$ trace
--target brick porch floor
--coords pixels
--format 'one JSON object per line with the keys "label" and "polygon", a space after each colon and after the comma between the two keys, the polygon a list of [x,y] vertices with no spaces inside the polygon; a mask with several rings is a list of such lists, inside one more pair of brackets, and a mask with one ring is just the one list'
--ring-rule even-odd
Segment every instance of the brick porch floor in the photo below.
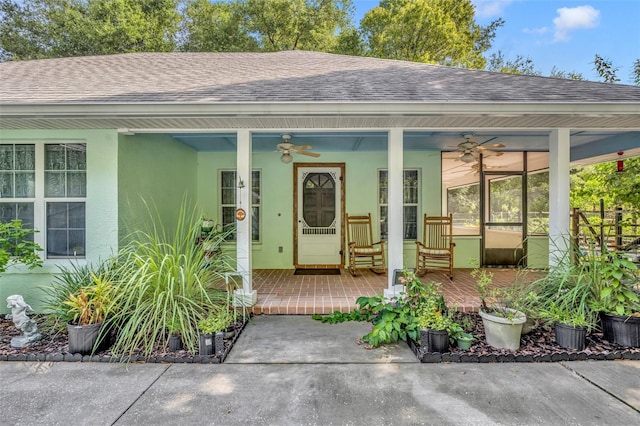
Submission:
{"label": "brick porch floor", "polygon": [[[353,278],[347,270],[341,270],[341,275],[294,275],[294,270],[263,270],[253,270],[253,289],[257,290],[258,302],[251,310],[256,314],[298,314],[302,315],[319,314],[326,314],[336,311],[347,312],[355,307],[355,300],[360,296],[371,296],[382,293],[387,286],[387,276],[375,274],[366,270],[362,271],[362,275]],[[456,269],[453,281],[449,280],[447,276],[441,273],[428,273],[420,279],[424,282],[432,280],[441,283],[448,304],[458,304],[458,310],[475,311],[480,303],[469,269]],[[494,274],[494,286],[505,286],[514,282],[517,273],[516,269],[490,269]]]}

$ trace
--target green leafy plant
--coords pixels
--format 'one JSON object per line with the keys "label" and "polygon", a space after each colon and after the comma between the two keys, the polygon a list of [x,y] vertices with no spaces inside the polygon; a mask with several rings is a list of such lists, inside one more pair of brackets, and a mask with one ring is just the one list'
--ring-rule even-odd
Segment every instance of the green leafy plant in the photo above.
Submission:
{"label": "green leafy plant", "polygon": [[223,309],[215,314],[211,314],[205,318],[201,319],[198,323],[198,328],[202,333],[207,334],[211,334],[217,332],[226,330],[234,324],[235,320],[235,314],[227,309]]}
{"label": "green leafy plant", "polygon": [[359,297],[356,301],[357,308],[348,313],[335,312],[327,316],[313,315],[314,319],[327,323],[335,323],[347,321],[366,321],[372,323],[372,330],[363,336],[362,340],[367,342],[370,347],[377,347],[381,345],[409,339],[418,340],[420,327],[417,321],[421,311],[435,307],[446,310],[446,305],[437,283],[430,282],[423,284],[414,273],[405,271],[401,281],[406,287],[406,291],[398,296],[388,299],[380,295]]}
{"label": "green leafy plant", "polygon": [[80,287],[75,293],[70,292],[67,300],[63,302],[67,309],[67,315],[72,317],[72,322],[79,325],[86,325],[102,323],[105,319],[113,307],[114,285],[105,277],[91,273],[92,284]]}
{"label": "green leafy plant", "polygon": [[587,318],[587,313],[581,310],[577,310],[573,307],[556,303],[554,300],[548,304],[548,306],[540,311],[540,318],[550,321],[554,323],[558,322],[576,327],[590,327],[591,325]]}
{"label": "green leafy plant", "polygon": [[640,315],[640,299],[634,288],[638,282],[638,267],[632,262],[622,256],[614,255],[604,255],[600,260],[598,267],[600,276],[598,288],[598,298],[596,304],[602,311],[612,314],[625,316]]}
{"label": "green leafy plant", "polygon": [[27,265],[29,269],[42,266],[42,260],[36,252],[43,249],[31,239],[31,236],[38,231],[25,227],[20,219],[16,219],[8,222],[0,222],[0,274],[6,272],[7,268],[12,265],[19,264]]}
{"label": "green leafy plant", "polygon": [[[46,314],[42,323],[43,329],[53,333],[58,332],[64,332],[68,323],[74,322],[74,318],[78,313],[78,317],[96,316],[86,310],[105,310],[100,314],[95,314],[103,317],[115,307],[106,305],[113,302],[115,296],[106,291],[107,282],[111,287],[116,285],[112,282],[115,278],[112,274],[110,260],[93,264],[83,264],[73,263],[69,266],[58,266],[59,271],[54,276],[52,283],[42,287],[45,298],[43,310]],[[100,284],[96,295],[96,284]],[[86,314],[79,314],[84,310]]]}
{"label": "green leafy plant", "polygon": [[[183,341],[189,351],[195,353],[197,349],[198,333],[197,324],[211,312],[220,312],[227,306],[227,292],[212,288],[211,283],[222,282],[225,272],[232,269],[223,253],[209,258],[201,244],[195,244],[200,234],[200,218],[196,208],[183,200],[175,228],[168,229],[163,223],[158,212],[145,202],[149,216],[127,239],[128,243],[119,251],[117,261],[117,300],[119,309],[110,316],[107,322],[111,328],[117,330],[117,338],[112,347],[112,352],[117,355],[128,355],[139,352],[149,357],[157,343],[168,345],[167,329],[169,323],[178,322],[182,329]],[[222,244],[222,238],[216,242]]]}

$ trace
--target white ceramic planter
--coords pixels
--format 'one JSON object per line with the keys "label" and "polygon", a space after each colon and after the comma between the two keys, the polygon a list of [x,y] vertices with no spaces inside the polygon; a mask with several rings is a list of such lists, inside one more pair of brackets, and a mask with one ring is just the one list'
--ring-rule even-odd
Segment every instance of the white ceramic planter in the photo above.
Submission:
{"label": "white ceramic planter", "polygon": [[501,308],[504,310],[513,313],[513,318],[508,318],[490,313],[478,311],[482,319],[485,331],[485,336],[487,343],[491,346],[499,349],[518,350],[520,346],[520,340],[522,332],[522,328],[527,316],[523,313],[509,308]]}

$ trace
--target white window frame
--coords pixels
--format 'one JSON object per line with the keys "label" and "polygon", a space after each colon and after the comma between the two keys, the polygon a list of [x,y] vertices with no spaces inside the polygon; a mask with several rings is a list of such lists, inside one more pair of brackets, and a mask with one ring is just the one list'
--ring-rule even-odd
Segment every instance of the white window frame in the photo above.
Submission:
{"label": "white window frame", "polygon": [[[225,225],[223,221],[224,219],[223,212],[224,208],[231,208],[235,211],[237,207],[237,173],[237,169],[220,169],[218,175],[219,182],[218,189],[219,221],[221,225]],[[247,185],[253,185],[253,174],[258,172],[258,187],[260,195],[258,198],[259,203],[251,203],[250,210],[253,214],[254,207],[258,209],[257,217],[252,217],[252,223],[258,225],[258,234],[257,239],[253,239],[253,231],[252,234],[252,243],[261,243],[262,237],[262,194],[263,190],[262,179],[262,173],[261,169],[252,169],[252,180]],[[223,173],[234,173],[234,177],[235,187],[223,187]],[[233,189],[233,204],[223,204],[222,194],[224,189]],[[234,243],[238,240],[235,233],[226,241]],[[249,197],[253,200],[253,196]],[[235,227],[235,221],[233,223]]]}
{"label": "white window frame", "polygon": [[[12,203],[33,203],[34,207],[34,228],[37,232],[34,233],[34,241],[44,249],[41,255],[44,259],[54,261],[58,260],[79,259],[86,259],[87,255],[86,251],[88,246],[87,239],[86,214],[87,216],[87,199],[85,193],[85,197],[51,197],[45,198],[45,145],[51,144],[54,145],[65,144],[65,141],[50,141],[46,140],[32,141],[15,141],[2,143],[2,145],[35,145],[35,198],[1,198],[0,201]],[[85,207],[85,221],[84,228],[85,232],[84,247],[85,254],[73,256],[48,256],[47,239],[46,204],[55,202],[69,203],[73,202],[84,203]],[[87,146],[86,142],[70,141],[67,143],[74,144],[82,143]],[[85,167],[85,174],[89,171]]]}
{"label": "white window frame", "polygon": [[[417,203],[404,203],[404,195],[403,198],[403,212],[406,207],[414,207],[416,211],[416,233],[415,237],[404,238],[404,232],[403,235],[403,240],[406,241],[416,240],[420,234],[421,230],[421,221],[419,213],[421,210],[421,195],[422,191],[421,170],[420,168],[403,168],[403,191],[406,190],[405,183],[405,172],[416,172],[417,176]],[[377,176],[377,191],[379,226],[380,237],[382,241],[387,239],[382,230],[383,219],[382,210],[383,207],[388,207],[388,193],[387,196],[387,203],[382,203],[383,199],[381,191],[382,187],[381,182],[381,172],[386,172],[388,177],[388,169],[378,169]],[[403,214],[403,229],[406,229],[406,219]]]}

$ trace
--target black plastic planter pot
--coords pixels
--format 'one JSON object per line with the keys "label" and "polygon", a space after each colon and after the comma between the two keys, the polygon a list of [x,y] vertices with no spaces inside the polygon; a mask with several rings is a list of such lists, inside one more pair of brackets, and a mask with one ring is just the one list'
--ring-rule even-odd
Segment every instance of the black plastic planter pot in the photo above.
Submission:
{"label": "black plastic planter pot", "polygon": [[182,350],[183,348],[182,338],[181,335],[172,335],[169,337],[169,341],[168,350],[172,352]]}
{"label": "black plastic planter pot", "polygon": [[443,353],[448,352],[449,344],[449,336],[447,331],[439,330],[429,330],[429,352],[436,352]]}
{"label": "black plastic planter pot", "polygon": [[205,356],[212,355],[214,350],[214,336],[211,334],[199,334],[199,356]]}
{"label": "black plastic planter pot", "polygon": [[69,353],[79,353],[84,355],[92,353],[102,326],[102,323],[96,323],[98,324],[82,325],[67,324],[67,328],[69,349]]}
{"label": "black plastic planter pot", "polygon": [[421,343],[421,347],[428,352],[435,352],[444,353],[448,351],[449,345],[449,337],[447,331],[434,330],[428,329],[420,329]]}
{"label": "black plastic planter pot", "polygon": [[603,331],[603,335],[604,339],[622,346],[633,347],[640,347],[640,317],[631,316],[631,317],[616,315],[605,313],[601,313],[601,320]]}
{"label": "black plastic planter pot", "polygon": [[577,327],[561,323],[556,323],[555,326],[556,341],[559,346],[568,349],[573,349],[581,351],[585,349],[586,343],[586,335],[587,331],[586,327]]}

